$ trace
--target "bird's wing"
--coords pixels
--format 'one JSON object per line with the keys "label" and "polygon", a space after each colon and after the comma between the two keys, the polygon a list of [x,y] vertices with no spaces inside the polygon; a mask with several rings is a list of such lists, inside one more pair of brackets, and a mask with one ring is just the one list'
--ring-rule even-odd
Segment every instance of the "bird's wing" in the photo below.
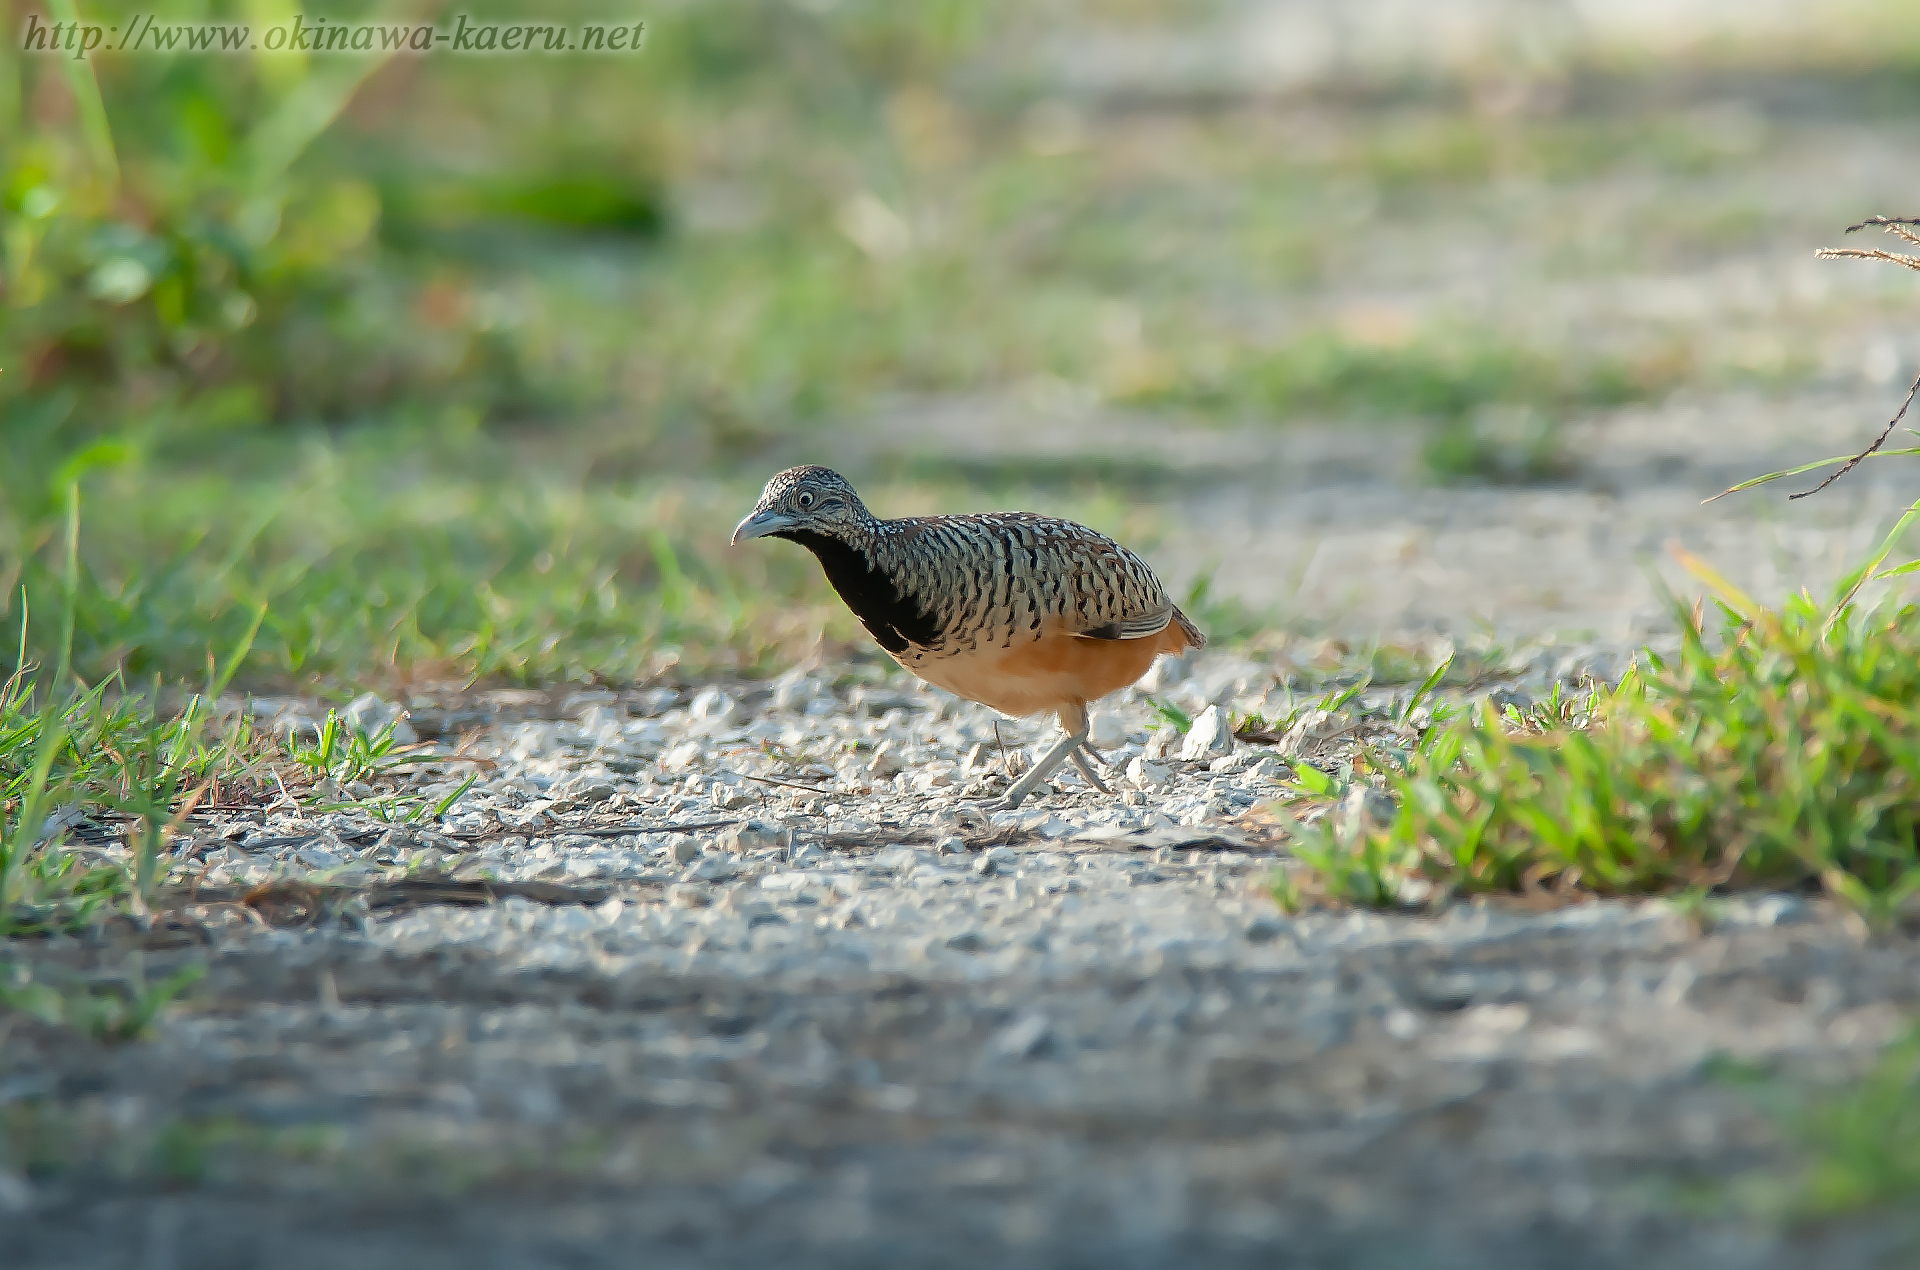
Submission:
{"label": "bird's wing", "polygon": [[1144,638],[1158,634],[1166,629],[1173,619],[1174,606],[1169,602],[1147,611],[1105,623],[1087,630],[1075,632],[1081,638],[1107,640],[1122,640]]}
{"label": "bird's wing", "polygon": [[1083,638],[1103,640],[1129,640],[1149,638],[1162,633],[1174,619],[1176,610],[1158,579],[1144,561],[1115,542],[1087,528],[1067,522],[1062,529],[1064,573],[1072,578],[1073,614],[1081,628],[1073,633]]}

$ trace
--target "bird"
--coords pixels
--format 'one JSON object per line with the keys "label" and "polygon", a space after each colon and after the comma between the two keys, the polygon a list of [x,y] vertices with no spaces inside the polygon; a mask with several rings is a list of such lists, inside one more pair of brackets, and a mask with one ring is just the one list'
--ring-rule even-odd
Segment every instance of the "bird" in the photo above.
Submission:
{"label": "bird", "polygon": [[1206,635],[1169,599],[1163,584],[1144,560],[1108,537],[1072,521],[1022,511],[884,519],[873,516],[844,476],[824,466],[803,464],[772,476],[754,508],[733,531],[732,544],[764,536],[795,542],[816,556],[829,583],[882,649],[898,664],[928,683],[1016,718],[1054,713],[1064,736],[1006,792],[1000,807],[1014,809],[1069,758],[1095,789],[1111,792],[1087,764],[1090,703],[1139,681],[1158,656],[1205,647]]}

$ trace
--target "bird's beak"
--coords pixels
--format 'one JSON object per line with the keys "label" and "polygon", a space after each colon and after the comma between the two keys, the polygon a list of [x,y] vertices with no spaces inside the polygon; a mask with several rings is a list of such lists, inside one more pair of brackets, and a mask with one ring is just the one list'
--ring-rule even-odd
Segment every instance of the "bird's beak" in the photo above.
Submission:
{"label": "bird's beak", "polygon": [[757,511],[741,521],[733,532],[731,543],[737,545],[744,540],[766,536],[793,527],[797,522],[791,517],[772,510]]}

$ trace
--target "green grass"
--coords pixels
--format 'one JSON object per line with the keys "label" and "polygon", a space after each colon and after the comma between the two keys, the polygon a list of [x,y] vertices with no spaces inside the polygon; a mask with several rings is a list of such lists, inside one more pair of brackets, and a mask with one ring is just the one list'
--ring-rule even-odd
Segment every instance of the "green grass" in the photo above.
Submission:
{"label": "green grass", "polygon": [[531,1132],[525,1124],[497,1131],[483,1124],[450,1134],[444,1124],[409,1122],[407,1117],[377,1117],[353,1126],[329,1122],[267,1124],[230,1114],[128,1118],[94,1106],[71,1108],[43,1099],[21,1099],[0,1106],[0,1167],[37,1182],[96,1184],[107,1180],[177,1189],[242,1186],[254,1192],[327,1190],[348,1195],[405,1194],[452,1198],[469,1193],[525,1193],[529,1186],[627,1187],[735,1177],[761,1143],[754,1133],[717,1140],[690,1135],[657,1119]]}
{"label": "green grass", "polygon": [[[117,676],[84,690],[52,691],[65,666],[39,676],[29,667],[0,684],[0,934],[81,929],[112,908],[142,908],[164,878],[161,865],[169,837],[192,806],[210,794],[241,794],[260,782],[269,744],[254,736],[244,718],[211,719],[205,697],[195,695],[181,709],[162,705],[157,686],[145,696],[129,692]],[[128,823],[128,851],[122,864],[100,864],[66,846],[72,819],[53,812],[114,816]],[[218,677],[208,687],[215,696],[225,681]]]}
{"label": "green grass", "polygon": [[[1733,886],[1820,887],[1882,926],[1911,911],[1920,897],[1920,608],[1900,601],[1897,588],[1874,605],[1861,606],[1861,590],[1920,572],[1920,558],[1887,565],[1920,517],[1917,501],[1823,606],[1804,591],[1778,610],[1762,607],[1689,554],[1681,562],[1715,591],[1723,628],[1710,639],[1702,611],[1674,604],[1681,650],[1669,659],[1645,653],[1618,685],[1591,684],[1584,694],[1553,696],[1527,710],[1486,704],[1436,712],[1430,728],[1408,730],[1410,703],[1395,722],[1412,744],[1366,746],[1339,778],[1299,763],[1296,804],[1342,798],[1352,782],[1382,783],[1398,802],[1390,825],[1355,816],[1322,816],[1310,828],[1294,825],[1295,853],[1305,871],[1282,876],[1275,894],[1289,908],[1315,898],[1380,905],[1449,899],[1471,893],[1604,894],[1679,892],[1687,908],[1703,909],[1712,891]],[[1913,448],[1880,449],[1912,404],[1912,393],[1867,449],[1736,483],[1726,495],[1829,467],[1838,481],[1862,461],[1913,455]],[[1414,697],[1425,695],[1449,670],[1444,663]]]}
{"label": "green grass", "polygon": [[1560,446],[1560,422],[1582,414],[1658,397],[1687,380],[1690,368],[1669,350],[1634,360],[1559,355],[1480,332],[1455,329],[1442,334],[1429,331],[1392,332],[1387,340],[1358,340],[1335,331],[1314,332],[1270,351],[1244,350],[1188,380],[1170,366],[1166,382],[1135,395],[1139,402],[1277,422],[1337,418],[1416,420],[1432,425],[1422,454],[1429,474],[1439,479],[1478,478],[1511,481],[1535,481],[1565,476],[1570,465]]}
{"label": "green grass", "polygon": [[346,1160],[340,1129],[329,1125],[266,1126],[251,1124],[231,1116],[170,1118],[156,1125],[115,1125],[100,1118],[34,1101],[20,1101],[0,1109],[0,1162],[30,1179],[41,1180],[74,1175],[115,1177],[181,1188],[199,1187],[212,1177],[239,1178],[264,1167],[344,1180],[367,1162]]}
{"label": "green grass", "polygon": [[1680,611],[1682,646],[1672,658],[1645,656],[1621,684],[1502,713],[1481,705],[1438,720],[1406,751],[1376,747],[1337,780],[1316,773],[1300,790],[1304,802],[1339,797],[1346,779],[1378,779],[1399,803],[1390,826],[1358,826],[1329,817],[1301,830],[1295,852],[1308,868],[1283,886],[1283,900],[1296,905],[1314,896],[1380,905],[1477,893],[1634,894],[1736,886],[1823,887],[1881,921],[1920,891],[1920,714],[1920,607],[1825,607],[1802,595],[1775,612],[1738,597],[1722,605],[1723,627],[1714,638],[1697,615]]}
{"label": "green grass", "polygon": [[1888,1047],[1865,1077],[1848,1087],[1817,1097],[1796,1112],[1789,1124],[1809,1155],[1803,1172],[1789,1193],[1795,1198],[1789,1211],[1803,1219],[1829,1219],[1867,1212],[1908,1210],[1920,1195],[1920,1033],[1912,1033]]}
{"label": "green grass", "polygon": [[[1573,66],[1579,99],[1515,113],[1481,109],[1462,85],[1410,85],[1329,111],[1312,102],[1228,110],[1080,111],[1067,144],[1033,126],[1040,101],[1010,56],[1047,27],[1013,4],[851,3],[809,8],[765,0],[728,0],[657,15],[645,55],[630,65],[534,58],[510,63],[516,92],[498,92],[499,65],[427,58],[404,75],[351,59],[106,59],[72,68],[0,51],[0,183],[8,321],[0,329],[0,426],[10,431],[65,389],[79,395],[69,441],[163,432],[199,440],[262,428],[461,408],[491,422],[618,428],[648,456],[723,456],[893,394],[993,391],[1048,375],[1124,403],[1163,397],[1198,412],[1459,415],[1492,401],[1574,411],[1647,394],[1718,365],[1710,349],[1659,367],[1515,342],[1528,323],[1428,314],[1470,338],[1440,349],[1369,350],[1315,332],[1273,339],[1274,315],[1371,271],[1381,248],[1435,217],[1470,217],[1512,234],[1515,258],[1595,237],[1554,216],[1513,216],[1486,202],[1490,184],[1536,181],[1577,207],[1585,190],[1626,173],[1679,184],[1777,152],[1792,139],[1762,116],[1740,128],[1666,99],[1637,72]],[[1663,259],[1673,246],[1662,206],[1648,206],[1605,235],[1639,253],[1555,266],[1594,279]],[[1416,292],[1447,276],[1418,250],[1399,251],[1392,283]],[[1802,73],[1776,51],[1755,57],[1767,74]],[[1862,29],[1906,30],[1892,11],[1862,17]],[[1889,66],[1905,67],[1906,44],[1885,40]],[[1849,82],[1809,52],[1811,73]]]}
{"label": "green grass", "polygon": [[44,968],[38,977],[25,965],[15,965],[11,983],[0,979],[0,1009],[20,1013],[49,1026],[67,1028],[103,1043],[129,1042],[147,1037],[160,1013],[205,974],[205,965],[191,964],[156,982],[148,981],[143,962],[135,959],[128,974],[115,982],[72,977],[47,980]]}
{"label": "green grass", "polygon": [[1710,1061],[1707,1074],[1756,1101],[1776,1123],[1788,1158],[1780,1165],[1750,1171],[1727,1182],[1693,1188],[1697,1212],[1720,1215],[1731,1209],[1788,1230],[1850,1227],[1866,1219],[1894,1219],[1906,1242],[1897,1250],[1909,1255],[1920,1246],[1920,1232],[1912,1224],[1913,1204],[1920,1196],[1920,1031],[1910,1030],[1885,1048],[1866,1071],[1841,1084],[1813,1085],[1727,1058]]}
{"label": "green grass", "polygon": [[[725,534],[756,498],[764,470],[740,477],[622,482],[594,478],[595,452],[524,451],[485,434],[401,436],[367,430],[261,446],[226,463],[132,462],[91,472],[81,487],[71,610],[67,603],[64,513],[45,491],[0,509],[0,527],[23,554],[0,554],[0,628],[18,631],[30,607],[26,660],[51,669],[71,612],[73,666],[87,683],[121,673],[129,682],[203,680],[210,656],[224,666],[244,644],[235,672],[243,686],[299,688],[344,701],[362,687],[429,682],[634,682],[665,674],[766,673],[803,655],[819,641],[864,647],[856,625],[827,588],[810,556],[781,544],[729,547]],[[1145,545],[1158,526],[1108,493],[1012,488],[986,493],[948,482],[875,483],[866,491],[874,506],[897,516],[960,506],[1048,506]],[[1255,616],[1201,595],[1200,611],[1245,634]],[[0,653],[0,668],[17,660],[11,641]],[[37,518],[9,518],[38,504]]]}

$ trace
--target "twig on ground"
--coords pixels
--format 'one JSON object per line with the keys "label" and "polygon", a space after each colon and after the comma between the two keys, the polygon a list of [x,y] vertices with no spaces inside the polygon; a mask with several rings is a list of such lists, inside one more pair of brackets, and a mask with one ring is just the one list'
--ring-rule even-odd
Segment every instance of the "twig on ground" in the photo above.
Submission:
{"label": "twig on ground", "polygon": [[824,786],[812,785],[743,773],[738,773],[745,779],[762,783],[807,791],[814,793],[820,793],[827,792]]}
{"label": "twig on ground", "polygon": [[688,832],[725,827],[741,823],[743,818],[730,818],[718,820],[657,825],[589,826],[558,825],[550,830],[529,829],[524,827],[507,827],[475,834],[446,833],[444,837],[463,842],[474,842],[514,835],[538,836],[542,834],[572,834],[601,837],[612,837],[651,833]]}

